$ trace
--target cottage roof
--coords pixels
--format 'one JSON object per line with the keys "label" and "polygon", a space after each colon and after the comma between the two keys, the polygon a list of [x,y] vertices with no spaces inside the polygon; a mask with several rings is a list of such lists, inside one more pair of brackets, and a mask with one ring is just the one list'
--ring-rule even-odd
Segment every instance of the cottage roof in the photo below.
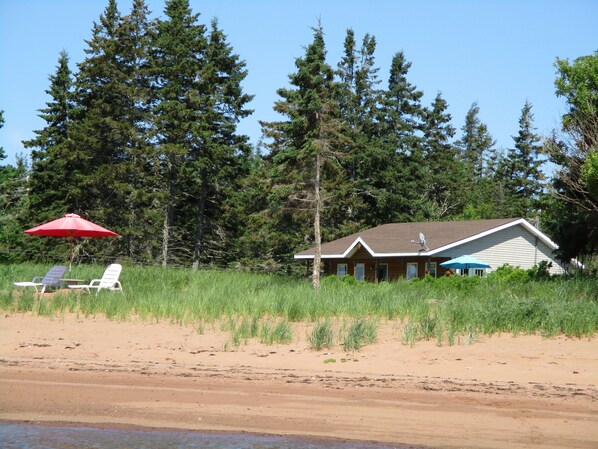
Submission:
{"label": "cottage roof", "polygon": [[[373,257],[389,257],[419,255],[431,255],[502,230],[512,226],[521,225],[553,249],[558,247],[550,239],[522,218],[434,222],[394,223],[383,225],[365,230],[322,245],[322,258],[341,258],[350,257],[357,249],[364,247]],[[310,259],[314,257],[315,249],[311,248],[295,255],[295,259]],[[426,246],[420,244],[420,233],[425,234]]]}

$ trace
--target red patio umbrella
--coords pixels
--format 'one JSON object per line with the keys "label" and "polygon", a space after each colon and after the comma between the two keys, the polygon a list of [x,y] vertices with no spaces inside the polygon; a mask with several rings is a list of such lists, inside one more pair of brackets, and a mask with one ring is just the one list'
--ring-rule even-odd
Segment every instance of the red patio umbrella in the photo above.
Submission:
{"label": "red patio umbrella", "polygon": [[84,237],[101,238],[103,237],[118,236],[118,234],[114,232],[87,220],[75,214],[66,214],[64,217],[29,229],[24,232],[30,235],[35,235],[59,237],[65,237],[69,238],[70,245],[69,262],[69,270],[70,272],[72,261],[72,247],[74,238]]}

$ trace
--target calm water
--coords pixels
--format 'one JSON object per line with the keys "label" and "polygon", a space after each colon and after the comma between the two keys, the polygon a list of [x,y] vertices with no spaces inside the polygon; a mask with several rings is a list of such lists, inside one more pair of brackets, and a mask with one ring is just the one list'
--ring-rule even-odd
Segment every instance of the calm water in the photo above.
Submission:
{"label": "calm water", "polygon": [[0,424],[0,448],[5,449],[167,449],[357,449],[404,449],[408,446],[388,446],[356,443],[326,442],[297,438],[235,434],[205,434],[194,432],[189,432],[142,430],[122,430],[70,427],[39,426],[24,424]]}

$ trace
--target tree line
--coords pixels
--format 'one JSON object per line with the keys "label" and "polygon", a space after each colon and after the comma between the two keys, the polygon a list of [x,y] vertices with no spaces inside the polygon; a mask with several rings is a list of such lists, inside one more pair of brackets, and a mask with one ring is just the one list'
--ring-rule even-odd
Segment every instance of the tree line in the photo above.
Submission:
{"label": "tree line", "polygon": [[[0,168],[0,261],[34,260],[61,244],[54,239],[33,239],[22,234],[23,229],[74,211],[120,233],[122,238],[86,243],[85,250],[99,257],[127,259],[137,263],[191,266],[233,266],[282,271],[294,271],[293,253],[365,228],[391,222],[524,217],[532,220],[541,216],[546,229],[562,246],[564,256],[594,254],[598,244],[596,135],[597,100],[596,83],[588,89],[583,77],[590,78],[598,56],[588,56],[572,63],[558,60],[557,94],[565,97],[572,109],[563,117],[563,129],[544,141],[534,128],[532,104],[524,102],[511,149],[498,149],[474,102],[466,115],[459,140],[446,101],[439,92],[430,104],[423,104],[423,93],[408,78],[411,65],[402,51],[394,54],[388,74],[382,77],[375,60],[376,38],[368,33],[359,41],[351,28],[346,32],[342,56],[334,67],[327,62],[324,32],[319,23],[313,30],[313,40],[296,62],[287,86],[277,89],[279,99],[273,106],[281,120],[262,123],[263,141],[253,148],[237,128],[238,122],[252,113],[248,106],[253,97],[241,88],[248,71],[214,18],[207,27],[191,9],[188,0],[167,0],[163,19],[151,19],[145,0],[134,0],[130,13],[123,16],[114,0],[110,0],[86,43],[85,58],[72,73],[67,52],[61,52],[47,91],[50,99],[39,112],[46,125],[23,145],[31,150],[31,160]],[[549,160],[560,169],[547,181],[542,165]]]}

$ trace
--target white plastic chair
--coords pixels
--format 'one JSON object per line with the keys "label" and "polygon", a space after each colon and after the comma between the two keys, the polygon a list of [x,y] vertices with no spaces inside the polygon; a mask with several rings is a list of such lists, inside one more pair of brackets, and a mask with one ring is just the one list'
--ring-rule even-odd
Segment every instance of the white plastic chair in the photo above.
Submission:
{"label": "white plastic chair", "polygon": [[[22,282],[15,282],[14,285],[18,287],[34,287],[37,293],[44,293],[48,287],[56,287],[60,285],[61,279],[66,271],[66,266],[54,266],[47,272],[45,276],[37,276],[33,278],[31,282],[26,281]],[[41,290],[38,288],[41,287]]]}
{"label": "white plastic chair", "polygon": [[96,289],[96,295],[100,290],[104,289],[123,292],[119,277],[123,267],[119,264],[111,264],[106,269],[101,279],[94,279],[87,285],[69,285],[68,287],[72,289],[83,289],[90,293],[91,289]]}

